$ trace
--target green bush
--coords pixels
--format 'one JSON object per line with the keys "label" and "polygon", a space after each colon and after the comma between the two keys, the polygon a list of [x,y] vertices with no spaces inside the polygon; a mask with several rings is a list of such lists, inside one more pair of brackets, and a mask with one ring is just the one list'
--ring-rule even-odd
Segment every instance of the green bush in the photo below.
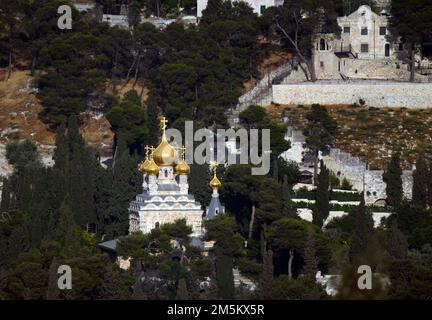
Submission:
{"label": "green bush", "polygon": [[358,193],[352,193],[342,192],[332,191],[331,194],[331,200],[335,200],[343,202],[348,201],[360,201],[360,194]]}

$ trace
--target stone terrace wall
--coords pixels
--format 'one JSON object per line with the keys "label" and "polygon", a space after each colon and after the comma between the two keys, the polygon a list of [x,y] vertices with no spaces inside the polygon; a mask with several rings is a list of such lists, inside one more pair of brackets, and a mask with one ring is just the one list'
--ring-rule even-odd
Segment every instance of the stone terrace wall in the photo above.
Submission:
{"label": "stone terrace wall", "polygon": [[[384,171],[380,170],[368,170],[365,163],[360,160],[359,158],[335,148],[330,150],[330,154],[322,158],[326,166],[332,171],[339,176],[340,179],[346,178],[352,185],[354,190],[362,191],[364,188],[365,194],[365,200],[366,204],[373,204],[379,200],[386,199],[386,185],[383,179],[383,175]],[[408,199],[412,199],[412,186],[413,180],[412,175],[412,171],[403,171],[402,178],[404,196]]]}
{"label": "stone terrace wall", "polygon": [[362,98],[369,106],[380,107],[395,107],[418,108],[432,108],[432,84],[418,83],[406,83],[375,81],[366,81],[350,81],[346,82],[328,81],[321,81],[314,83],[273,85],[273,102],[280,104],[299,104],[308,105],[316,103],[327,105],[334,104],[352,104],[357,102]]}

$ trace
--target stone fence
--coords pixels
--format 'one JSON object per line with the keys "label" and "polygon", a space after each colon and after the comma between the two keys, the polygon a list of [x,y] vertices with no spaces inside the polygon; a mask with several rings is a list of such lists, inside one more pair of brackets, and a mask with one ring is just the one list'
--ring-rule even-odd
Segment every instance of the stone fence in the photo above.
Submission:
{"label": "stone fence", "polygon": [[377,107],[395,107],[418,108],[432,108],[432,83],[410,83],[360,80],[356,81],[341,82],[337,81],[320,81],[313,83],[272,85],[273,102],[280,104],[308,105],[316,103],[326,105],[349,104],[358,103],[360,99],[364,100],[367,105]]}
{"label": "stone fence", "polygon": [[298,64],[297,60],[293,59],[285,63],[273,70],[269,72],[249,91],[241,96],[238,103],[236,109],[241,112],[246,108],[251,105],[263,105],[270,104],[272,95],[271,93],[273,85],[280,83],[291,73],[292,69],[296,67]]}
{"label": "stone fence", "polygon": [[[346,178],[354,188],[356,190],[365,192],[365,204],[375,204],[386,199],[386,184],[383,179],[384,170],[369,170],[364,162],[361,161],[360,158],[353,156],[350,153],[344,152],[336,148],[331,148],[329,155],[323,157],[324,164],[339,177],[340,180]],[[404,170],[402,176],[403,189],[405,198],[410,199],[412,198],[412,183],[413,185],[412,171]]]}

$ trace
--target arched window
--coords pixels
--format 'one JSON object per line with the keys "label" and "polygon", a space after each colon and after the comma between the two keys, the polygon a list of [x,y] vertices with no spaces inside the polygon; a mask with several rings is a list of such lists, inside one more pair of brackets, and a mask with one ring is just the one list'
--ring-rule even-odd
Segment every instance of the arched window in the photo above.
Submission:
{"label": "arched window", "polygon": [[160,228],[160,224],[161,223],[157,222],[155,224],[155,229],[159,229]]}
{"label": "arched window", "polygon": [[218,215],[219,211],[216,207],[215,211],[215,215]]}
{"label": "arched window", "polygon": [[326,49],[326,43],[324,39],[322,37],[320,40],[320,51],[325,51]]}

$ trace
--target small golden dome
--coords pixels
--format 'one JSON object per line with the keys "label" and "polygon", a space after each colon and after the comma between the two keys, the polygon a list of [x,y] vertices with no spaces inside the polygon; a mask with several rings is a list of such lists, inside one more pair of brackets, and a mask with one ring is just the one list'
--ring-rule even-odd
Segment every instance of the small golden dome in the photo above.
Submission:
{"label": "small golden dome", "polygon": [[146,169],[146,172],[150,175],[157,175],[159,172],[159,167],[152,159],[151,161],[150,159],[149,164]]}
{"label": "small golden dome", "polygon": [[153,154],[153,158],[156,164],[160,166],[169,166],[173,165],[177,157],[175,156],[177,155],[175,150],[168,142],[164,132],[162,139],[162,140],[158,147],[154,150]]}
{"label": "small golden dome", "polygon": [[175,168],[176,173],[181,174],[189,174],[190,172],[190,168],[188,164],[187,164],[183,159]]}
{"label": "small golden dome", "polygon": [[139,171],[144,174],[147,173],[147,168],[150,163],[150,161],[151,160],[147,159],[145,161],[141,163],[139,167]]}
{"label": "small golden dome", "polygon": [[215,172],[213,179],[210,181],[209,186],[213,189],[219,189],[221,187],[221,183],[219,179],[217,177]]}

